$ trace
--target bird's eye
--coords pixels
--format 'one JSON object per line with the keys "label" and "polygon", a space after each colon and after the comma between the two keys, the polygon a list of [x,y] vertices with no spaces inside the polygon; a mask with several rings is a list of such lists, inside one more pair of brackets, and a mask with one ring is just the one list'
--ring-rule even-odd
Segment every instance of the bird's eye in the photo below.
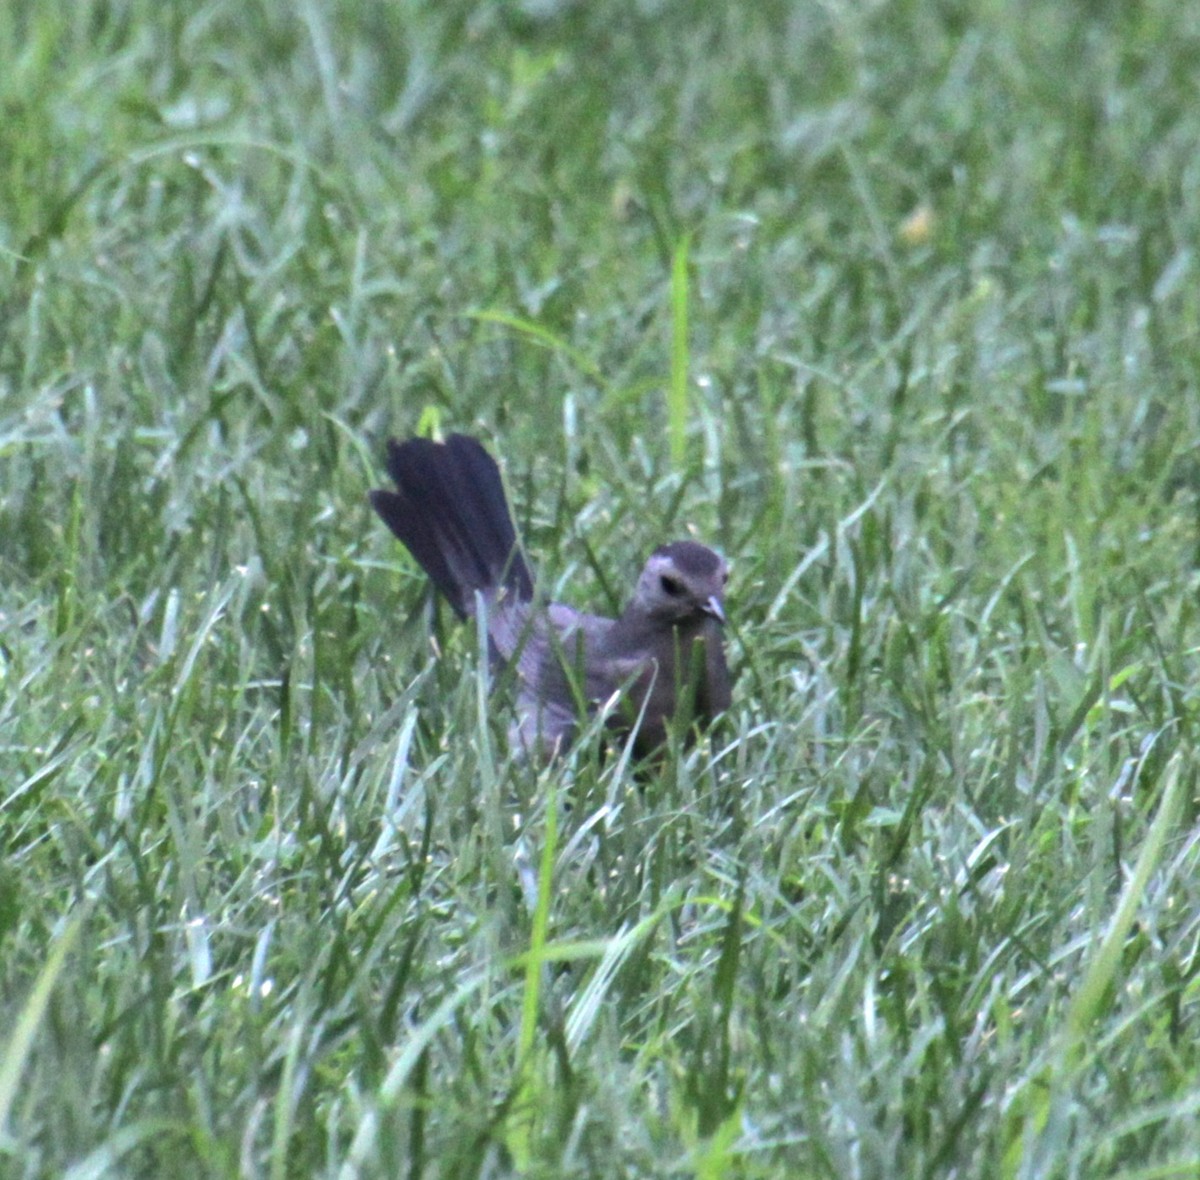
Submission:
{"label": "bird's eye", "polygon": [[667,575],[660,576],[660,585],[663,592],[670,597],[680,597],[684,592],[684,587],[680,581]]}

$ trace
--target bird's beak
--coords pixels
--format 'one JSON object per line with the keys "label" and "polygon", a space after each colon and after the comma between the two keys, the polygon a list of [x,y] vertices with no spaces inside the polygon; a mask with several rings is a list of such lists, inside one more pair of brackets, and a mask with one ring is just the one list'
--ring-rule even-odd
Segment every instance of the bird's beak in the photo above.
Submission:
{"label": "bird's beak", "polygon": [[726,617],[721,603],[718,596],[714,595],[709,597],[705,603],[701,606],[702,613],[714,618],[720,623],[725,625]]}

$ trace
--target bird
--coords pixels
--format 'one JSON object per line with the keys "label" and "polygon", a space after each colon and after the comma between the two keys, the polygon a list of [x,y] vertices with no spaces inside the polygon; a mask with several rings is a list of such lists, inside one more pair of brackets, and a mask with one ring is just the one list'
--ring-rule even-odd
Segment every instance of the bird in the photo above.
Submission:
{"label": "bird", "polygon": [[508,740],[518,754],[551,760],[570,746],[584,718],[605,709],[607,730],[632,741],[633,755],[640,759],[661,748],[678,720],[687,736],[731,707],[731,683],[723,642],[728,564],[716,551],[693,540],[674,540],[656,548],[646,560],[624,611],[616,618],[587,613],[537,594],[532,571],[519,542],[496,461],[476,437],[452,432],[442,442],[422,437],[388,441],[386,466],[396,490],[373,489],[368,495],[374,510],[417,561],[460,620],[484,617],[491,662],[516,667],[516,709]]}

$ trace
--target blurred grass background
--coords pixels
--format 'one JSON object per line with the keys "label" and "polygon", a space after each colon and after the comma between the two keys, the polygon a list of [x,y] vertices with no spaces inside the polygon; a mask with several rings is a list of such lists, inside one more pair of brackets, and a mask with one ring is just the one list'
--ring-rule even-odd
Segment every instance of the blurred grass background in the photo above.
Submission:
{"label": "blurred grass background", "polygon": [[[106,1176],[1193,1176],[1200,1168],[1196,799],[1200,150],[1200,7],[1157,0],[616,2],[9,0],[0,13],[0,1176]],[[507,759],[504,694],[483,710],[475,635],[427,609],[424,579],[366,507],[388,433],[473,430],[500,455],[528,548],[555,596],[613,611],[650,547],[690,531],[728,554],[736,705],[722,730],[643,779],[590,743],[540,774]]]}

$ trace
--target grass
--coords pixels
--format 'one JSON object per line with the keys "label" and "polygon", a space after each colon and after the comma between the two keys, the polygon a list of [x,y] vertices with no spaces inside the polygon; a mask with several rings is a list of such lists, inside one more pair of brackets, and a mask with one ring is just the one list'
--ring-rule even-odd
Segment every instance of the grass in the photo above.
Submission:
{"label": "grass", "polygon": [[[1200,851],[1195,834],[1200,474],[1197,21],[1194,5],[904,0],[892,4],[308,3],[17,0],[0,10],[0,966],[0,1176],[1184,1177],[1200,1171]],[[585,740],[563,763],[534,773],[507,753],[505,684],[489,699],[473,630],[456,626],[367,506],[386,436],[420,429],[475,430],[497,451],[538,573],[557,597],[614,611],[649,548],[690,530],[728,554],[735,706],[721,729],[647,775]]]}

